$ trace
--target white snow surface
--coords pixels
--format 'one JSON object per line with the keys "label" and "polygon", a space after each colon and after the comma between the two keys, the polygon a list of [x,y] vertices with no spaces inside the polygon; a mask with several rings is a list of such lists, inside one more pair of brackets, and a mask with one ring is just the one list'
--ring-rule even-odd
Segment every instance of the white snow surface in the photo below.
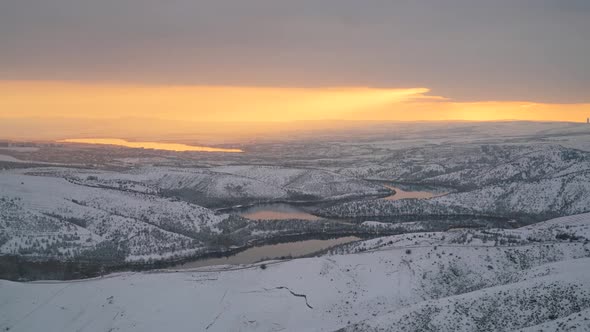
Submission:
{"label": "white snow surface", "polygon": [[[552,330],[559,324],[566,324],[576,331],[589,330],[588,311],[590,307],[590,248],[583,238],[573,241],[559,240],[553,235],[565,233],[579,237],[590,238],[590,214],[561,218],[514,230],[460,230],[445,232],[398,235],[351,244],[347,253],[295,260],[267,262],[264,270],[259,265],[206,268],[181,272],[121,273],[94,279],[65,282],[50,281],[26,283],[0,281],[0,328],[15,331],[332,331],[340,329],[352,331],[507,331],[515,330],[536,331],[536,327]],[[480,241],[480,237],[491,233],[514,240],[502,246]]]}
{"label": "white snow surface", "polygon": [[205,228],[209,231],[218,232],[216,225],[225,219],[225,215],[216,215],[208,209],[192,204],[137,192],[105,189],[79,185],[63,178],[55,177],[26,175],[15,172],[0,172],[0,236],[9,239],[4,243],[0,242],[0,253],[5,254],[55,256],[59,253],[46,250],[57,242],[60,257],[68,257],[94,247],[106,240],[123,243],[129,247],[129,260],[158,254],[164,257],[169,253],[176,252],[182,249],[194,249],[200,247],[193,239],[185,234],[196,234]]}
{"label": "white snow surface", "polygon": [[25,162],[23,161],[18,159],[11,156],[5,155],[0,154],[0,161],[15,162]]}

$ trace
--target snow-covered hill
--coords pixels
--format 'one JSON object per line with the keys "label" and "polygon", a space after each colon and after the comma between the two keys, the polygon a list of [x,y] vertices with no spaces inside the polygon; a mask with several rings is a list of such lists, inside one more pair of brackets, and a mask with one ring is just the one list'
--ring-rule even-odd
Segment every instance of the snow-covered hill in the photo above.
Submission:
{"label": "snow-covered hill", "polygon": [[124,172],[80,171],[64,174],[63,170],[59,171],[61,175],[79,184],[97,187],[149,193],[158,193],[168,196],[172,196],[207,207],[228,207],[236,205],[275,201],[324,201],[380,195],[386,195],[389,191],[382,186],[373,183],[324,170],[270,166],[227,166],[203,168],[153,167],[142,167]]}
{"label": "snow-covered hill", "polygon": [[478,189],[450,194],[429,199],[392,201],[386,200],[367,200],[342,203],[317,211],[321,216],[341,218],[379,218],[409,216],[470,215],[475,216],[489,216],[511,218],[522,218],[526,221],[531,220],[539,220],[554,217],[588,212],[590,208],[590,173],[584,172],[546,179],[510,182],[485,186]]}
{"label": "snow-covered hill", "polygon": [[24,175],[14,173],[0,173],[0,227],[1,231],[0,252],[4,254],[15,254],[42,258],[55,257],[66,259],[84,254],[90,257],[108,249],[103,255],[121,256],[115,253],[123,253],[124,258],[129,259],[170,254],[182,250],[193,250],[202,249],[203,243],[198,240],[198,234],[205,232],[222,232],[217,226],[228,216],[217,216],[210,210],[191,204],[136,192],[104,189],[78,185],[58,177]]}
{"label": "snow-covered hill", "polygon": [[554,178],[573,174],[587,172],[590,168],[590,153],[558,145],[544,143],[508,144],[464,144],[433,144],[397,150],[385,156],[378,156],[366,166],[358,167],[342,168],[339,172],[343,174],[406,183],[418,183],[454,187],[464,190],[468,190],[494,184],[521,181],[531,181]]}
{"label": "snow-covered hill", "polygon": [[590,213],[552,220],[514,230],[486,229],[398,235],[355,243],[326,256],[245,266],[207,268],[180,272],[124,273],[84,281],[19,283],[0,280],[0,292],[4,301],[0,301],[0,327],[13,331],[77,331],[160,331],[166,329],[181,331],[336,331],[465,331],[514,330],[531,331],[568,327],[576,331],[589,331],[590,289]]}
{"label": "snow-covered hill", "polygon": [[[46,261],[51,260],[81,262],[92,264],[134,263],[139,264],[161,261],[169,261],[232,250],[274,237],[301,236],[306,234],[349,233],[360,228],[353,225],[341,225],[323,220],[312,222],[295,220],[271,221],[251,221],[235,215],[217,214],[207,208],[161,193],[172,188],[190,188],[205,198],[233,200],[232,195],[244,194],[248,199],[265,197],[270,200],[282,197],[294,197],[289,188],[333,198],[340,196],[372,194],[385,190],[380,186],[358,180],[351,180],[335,173],[265,167],[261,169],[240,167],[224,168],[225,172],[148,167],[122,172],[54,167],[33,167],[0,171],[0,254],[23,257],[30,261]],[[29,278],[28,273],[2,274],[8,278]],[[234,187],[247,182],[253,185],[246,190],[239,190]],[[232,175],[229,170],[241,174]],[[204,189],[204,182],[210,187]]]}

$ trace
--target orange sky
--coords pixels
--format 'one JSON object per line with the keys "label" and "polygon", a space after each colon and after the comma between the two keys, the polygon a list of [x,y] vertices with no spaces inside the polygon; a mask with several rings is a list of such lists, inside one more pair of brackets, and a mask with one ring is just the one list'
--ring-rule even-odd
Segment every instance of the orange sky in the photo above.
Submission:
{"label": "orange sky", "polygon": [[[379,121],[450,120],[468,120],[481,121],[510,119],[552,121],[584,121],[590,114],[590,104],[550,104],[531,101],[498,101],[456,102],[444,96],[438,96],[427,88],[420,87],[403,89],[384,89],[358,87],[310,88],[233,87],[219,86],[179,86],[88,84],[54,82],[0,81],[0,118],[21,119],[35,117],[55,120],[88,118],[109,119],[136,117],[178,121],[190,123],[227,122],[285,122],[313,120],[375,120]],[[144,128],[146,132],[157,132],[159,128]],[[108,137],[114,134],[106,130],[101,136]]]}

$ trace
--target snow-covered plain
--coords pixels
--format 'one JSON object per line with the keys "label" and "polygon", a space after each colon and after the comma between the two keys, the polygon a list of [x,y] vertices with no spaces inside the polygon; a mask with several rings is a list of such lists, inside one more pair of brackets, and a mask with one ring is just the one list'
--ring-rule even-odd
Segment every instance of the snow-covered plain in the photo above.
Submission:
{"label": "snow-covered plain", "polygon": [[433,233],[404,234],[351,244],[339,253],[312,258],[270,262],[248,266],[230,266],[178,272],[166,271],[115,274],[96,279],[65,282],[42,282],[20,283],[0,280],[0,327],[13,331],[163,331],[334,331],[340,329],[348,331],[461,331],[514,330],[533,331],[566,325],[577,331],[590,331],[588,316],[590,308],[590,245],[590,213],[550,221],[514,230],[461,230]]}
{"label": "snow-covered plain", "polygon": [[0,154],[0,161],[17,162],[24,162],[20,160],[11,156],[4,155]]}

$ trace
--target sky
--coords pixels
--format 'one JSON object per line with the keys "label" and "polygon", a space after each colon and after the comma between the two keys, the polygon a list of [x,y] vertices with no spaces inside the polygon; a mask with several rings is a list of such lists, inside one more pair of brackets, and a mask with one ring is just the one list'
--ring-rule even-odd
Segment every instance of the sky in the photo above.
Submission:
{"label": "sky", "polygon": [[507,119],[584,121],[590,112],[590,0],[365,0],[250,0],[246,1],[224,0],[9,0],[0,2],[0,125],[20,123],[26,132],[27,119],[47,119],[47,131],[56,130],[55,123],[90,119],[145,118],[196,123],[223,122],[274,122],[344,120],[406,121],[421,120],[503,120]]}

